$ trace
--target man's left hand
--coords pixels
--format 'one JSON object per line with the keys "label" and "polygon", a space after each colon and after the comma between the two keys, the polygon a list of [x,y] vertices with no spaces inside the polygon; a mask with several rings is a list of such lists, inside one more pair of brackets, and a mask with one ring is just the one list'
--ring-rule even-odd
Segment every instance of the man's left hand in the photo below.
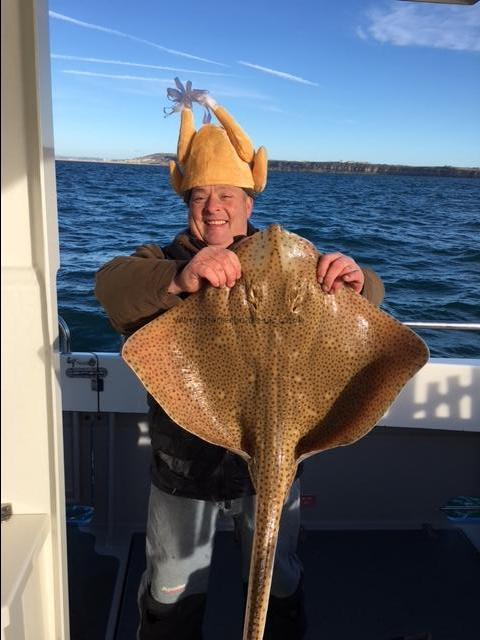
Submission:
{"label": "man's left hand", "polygon": [[340,253],[324,254],[320,258],[317,267],[317,278],[322,287],[323,291],[327,293],[336,293],[344,284],[350,287],[357,293],[361,293],[364,283],[365,278],[361,269],[353,259]]}

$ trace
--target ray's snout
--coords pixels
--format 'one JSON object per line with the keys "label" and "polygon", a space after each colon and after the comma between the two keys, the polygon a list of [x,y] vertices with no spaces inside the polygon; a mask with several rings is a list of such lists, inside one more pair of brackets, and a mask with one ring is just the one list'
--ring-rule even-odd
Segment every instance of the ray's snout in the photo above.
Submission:
{"label": "ray's snout", "polygon": [[255,274],[257,279],[261,280],[271,274],[275,274],[278,281],[278,273],[295,275],[299,268],[305,268],[306,261],[315,266],[318,258],[315,247],[308,241],[284,229],[279,224],[273,224],[258,234],[255,242],[247,242],[239,246],[238,255],[240,260],[245,259],[255,268],[249,270]]}

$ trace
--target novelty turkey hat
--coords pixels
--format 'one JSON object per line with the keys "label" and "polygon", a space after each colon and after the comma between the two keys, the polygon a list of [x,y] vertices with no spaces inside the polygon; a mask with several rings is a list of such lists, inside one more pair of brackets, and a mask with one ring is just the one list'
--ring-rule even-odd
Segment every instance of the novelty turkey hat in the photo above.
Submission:
{"label": "novelty turkey hat", "polygon": [[[174,190],[181,196],[194,187],[223,184],[235,186],[250,190],[257,194],[265,189],[267,174],[267,155],[265,147],[260,147],[256,152],[249,138],[228,112],[214,101],[205,90],[194,90],[189,80],[185,86],[175,77],[176,89],[167,89],[167,95],[175,104],[169,113],[181,111],[181,121],[177,149],[177,161],[170,161],[170,181]],[[192,108],[194,101],[205,107],[206,115],[203,126],[196,132]],[[211,115],[211,111],[222,126],[210,124]]]}

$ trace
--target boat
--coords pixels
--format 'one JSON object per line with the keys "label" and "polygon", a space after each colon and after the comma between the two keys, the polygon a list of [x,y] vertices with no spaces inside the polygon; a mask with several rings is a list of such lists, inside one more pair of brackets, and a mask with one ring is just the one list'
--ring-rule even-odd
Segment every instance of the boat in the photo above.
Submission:
{"label": "boat", "polygon": [[[149,444],[144,391],[118,354],[71,352],[67,326],[57,314],[56,278],[59,262],[48,31],[47,0],[2,0],[2,337],[2,640],[122,639],[133,636],[136,581],[142,568],[142,550],[148,489]],[[400,600],[407,609],[412,606],[405,593],[408,589],[416,598],[439,578],[444,594],[434,589],[419,608],[429,613],[435,605],[440,624],[461,615],[466,640],[474,619],[474,585],[478,585],[479,516],[475,499],[479,492],[480,359],[432,359],[410,382],[372,433],[354,446],[331,451],[306,462],[302,482],[302,537],[310,566],[323,568],[308,578],[311,590],[320,572],[325,580],[319,597],[312,595],[312,610],[331,594],[348,593],[333,622],[324,611],[320,629],[349,619],[356,625],[361,597],[387,597],[383,605]],[[227,562],[216,560],[213,599],[225,603],[210,610],[208,639],[233,636],[241,621],[241,591],[222,588],[230,578]],[[225,518],[218,523],[219,551],[231,559],[235,553],[230,522]],[[439,330],[480,330],[480,325],[432,327]],[[400,626],[402,612],[394,608],[392,615]],[[372,570],[377,587],[373,588],[367,569]],[[410,610],[410,620],[426,620]],[[378,637],[357,632],[356,639]],[[363,552],[365,564],[354,565]],[[447,603],[457,589],[456,602]]]}

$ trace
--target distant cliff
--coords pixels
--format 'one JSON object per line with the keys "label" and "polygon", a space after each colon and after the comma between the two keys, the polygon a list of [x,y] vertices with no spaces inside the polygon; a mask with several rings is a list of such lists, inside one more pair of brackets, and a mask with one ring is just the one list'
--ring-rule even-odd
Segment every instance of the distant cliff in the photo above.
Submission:
{"label": "distant cliff", "polygon": [[474,168],[460,168],[449,166],[416,166],[402,165],[374,164],[359,162],[315,162],[283,161],[269,160],[269,170],[286,172],[293,171],[300,171],[316,173],[340,173],[402,175],[433,176],[444,177],[457,177],[480,178],[480,167]]}
{"label": "distant cliff", "polygon": [[[295,161],[269,160],[268,166],[270,171],[291,172],[329,173],[352,174],[373,174],[396,175],[425,176],[450,177],[480,178],[480,167],[463,168],[448,166],[421,166],[378,164],[373,164],[365,162],[320,161]],[[57,158],[61,160],[74,160],[94,162],[104,162],[126,164],[168,166],[170,160],[175,159],[175,155],[167,153],[156,153],[137,158],[122,160],[113,160],[88,158]]]}
{"label": "distant cliff", "polygon": [[[293,172],[332,173],[384,174],[391,175],[408,175],[480,178],[480,167],[474,168],[460,168],[448,166],[412,166],[404,165],[372,164],[364,162],[321,162],[269,160],[268,166],[270,171]],[[134,163],[143,164],[155,164],[167,167],[169,160],[176,158],[173,154],[164,154],[158,153],[126,161]]]}
{"label": "distant cliff", "polygon": [[138,164],[151,164],[163,166],[168,166],[170,160],[173,160],[177,157],[173,154],[165,153],[156,153],[149,155],[140,157],[124,161],[124,162]]}

